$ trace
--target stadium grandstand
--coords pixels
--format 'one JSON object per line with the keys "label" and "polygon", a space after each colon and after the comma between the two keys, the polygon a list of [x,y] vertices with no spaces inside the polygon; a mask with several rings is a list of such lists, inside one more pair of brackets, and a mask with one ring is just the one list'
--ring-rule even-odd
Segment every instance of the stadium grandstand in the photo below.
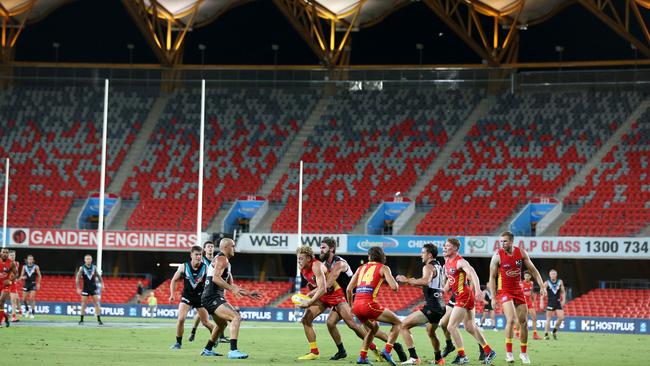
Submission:
{"label": "stadium grandstand", "polygon": [[[498,251],[501,232],[514,232],[516,246],[526,250],[545,281],[554,268],[566,284],[565,331],[583,331],[580,321],[633,322],[636,335],[650,315],[650,37],[645,23],[650,20],[650,2],[643,0],[419,0],[259,0],[122,0],[89,5],[92,0],[0,0],[2,22],[0,70],[0,202],[4,203],[2,246],[14,251],[21,268],[32,254],[43,276],[36,298],[38,315],[78,315],[77,273],[89,253],[103,278],[102,311],[132,317],[153,316],[145,298],[152,293],[157,299],[159,317],[175,318],[183,284],[170,301],[171,280],[178,267],[189,261],[191,246],[232,237],[237,253],[230,260],[236,285],[262,292],[259,300],[227,293],[226,300],[246,311],[273,314],[261,320],[293,321],[296,308],[291,295],[312,290],[296,271],[296,248],[309,244],[318,255],[323,237],[332,237],[353,271],[367,261],[368,248],[383,247],[393,274],[420,277],[422,245],[433,242],[440,250],[449,236],[460,239],[461,251],[486,287],[491,257]],[[109,17],[93,16],[97,26],[125,24],[94,40],[88,35],[47,37],[47,32],[96,6]],[[425,303],[420,288],[403,285],[393,294],[384,283],[377,301],[404,317]],[[570,54],[567,37],[574,27],[566,15],[585,17],[603,45],[575,30],[583,48]],[[413,39],[410,24],[427,37]],[[498,308],[499,329],[504,329],[503,312]],[[533,304],[542,321],[544,307]],[[409,57],[400,47],[409,41]]]}

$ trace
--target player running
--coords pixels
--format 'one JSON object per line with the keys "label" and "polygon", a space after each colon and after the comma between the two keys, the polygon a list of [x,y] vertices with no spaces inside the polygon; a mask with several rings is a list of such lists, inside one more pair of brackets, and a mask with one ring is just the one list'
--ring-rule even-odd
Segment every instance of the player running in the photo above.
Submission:
{"label": "player running", "polygon": [[[447,278],[447,282],[445,286],[445,290],[451,290],[455,297],[456,302],[449,319],[448,329],[457,348],[457,355],[452,364],[467,364],[469,360],[465,353],[463,345],[463,340],[458,328],[461,322],[465,325],[465,330],[475,338],[483,349],[485,356],[484,364],[490,364],[497,354],[488,344],[479,328],[474,324],[475,314],[475,300],[480,301],[483,297],[478,276],[472,266],[458,254],[460,242],[457,238],[448,238],[443,247],[443,254],[449,258],[446,262],[444,267]],[[468,276],[472,284],[472,288],[467,284]]]}
{"label": "player running", "polygon": [[235,242],[231,239],[225,238],[220,241],[219,246],[220,250],[212,264],[208,269],[207,277],[212,279],[207,284],[203,292],[201,299],[202,304],[217,323],[217,326],[213,328],[210,339],[201,353],[202,356],[216,356],[220,355],[212,350],[217,342],[218,335],[224,322],[220,322],[217,318],[230,322],[230,350],[227,356],[230,359],[246,359],[249,355],[238,350],[238,335],[241,322],[241,315],[233,306],[226,301],[224,291],[227,290],[238,296],[248,296],[254,299],[258,300],[262,297],[257,291],[250,291],[240,287],[232,283],[231,265],[229,261],[235,254]]}
{"label": "player running", "polygon": [[20,273],[21,268],[19,262],[16,261],[16,253],[14,250],[10,250],[8,256],[9,259],[14,263],[16,271],[16,275],[10,286],[10,292],[11,314],[11,322],[18,322],[17,313],[21,314],[23,312],[20,308],[19,294],[18,289],[21,278],[18,274]]}
{"label": "player running", "polygon": [[170,285],[170,295],[169,300],[172,304],[175,300],[176,282],[183,277],[184,285],[178,310],[178,318],[176,326],[176,343],[170,349],[181,349],[184,329],[184,324],[189,310],[193,308],[197,310],[197,315],[204,326],[212,332],[214,326],[209,320],[209,316],[201,302],[201,297],[205,286],[208,266],[202,261],[202,248],[199,246],[193,246],[190,253],[191,260],[179,266],[172,279]]}
{"label": "player running", "polygon": [[40,268],[34,261],[34,257],[31,255],[27,255],[27,263],[22,268],[22,272],[21,276],[23,280],[23,303],[25,307],[24,317],[28,315],[33,319],[35,315],[35,301],[36,293],[40,288],[42,277]]}
{"label": "player running", "polygon": [[9,259],[9,250],[3,247],[0,251],[0,289],[1,287],[0,296],[0,324],[4,318],[6,327],[10,326],[9,318],[4,309],[5,301],[10,298],[10,288],[13,281],[17,275],[17,271],[14,262]]}
{"label": "player running", "polygon": [[[549,279],[542,285],[540,285],[540,302],[543,307],[543,300],[546,295],[548,295],[547,303],[546,307],[545,340],[549,340],[549,333],[550,324],[553,313],[556,315],[556,322],[552,332],[553,338],[557,341],[557,333],[564,319],[564,314],[563,307],[566,301],[566,292],[564,286],[563,281],[557,277],[557,272],[555,269],[551,269],[549,273]],[[548,288],[548,293],[545,289]]]}
{"label": "player running", "polygon": [[537,313],[535,307],[536,301],[534,291],[534,284],[532,281],[532,276],[529,271],[524,271],[524,278],[521,284],[524,295],[526,302],[528,314],[532,318],[533,335],[533,339],[538,340],[542,339],[538,335],[536,322],[537,320]]}
{"label": "player running", "polygon": [[397,275],[396,280],[400,283],[422,287],[425,300],[425,306],[421,309],[407,316],[402,322],[401,335],[408,349],[409,355],[409,359],[401,364],[406,365],[417,365],[421,363],[416,351],[410,329],[421,324],[431,324],[432,329],[428,331],[433,345],[436,364],[445,364],[441,354],[440,343],[435,333],[435,330],[445,313],[444,297],[443,290],[444,275],[442,267],[436,259],[438,252],[437,248],[434,244],[426,243],[421,250],[422,270],[422,278],[408,278],[402,275]]}
{"label": "player running", "polygon": [[[84,321],[87,299],[90,296],[94,305],[96,318],[97,316],[98,325],[103,325],[101,318],[101,311],[98,296],[98,290],[97,283],[101,284],[104,289],[103,282],[101,275],[98,272],[97,267],[92,262],[93,260],[91,255],[87,254],[84,258],[84,264],[79,267],[75,277],[75,285],[77,294],[81,295],[81,308],[79,325],[83,325]],[[80,288],[79,283],[81,277],[83,281],[83,288]]]}
{"label": "player running", "polygon": [[[211,266],[212,262],[214,258],[214,242],[210,241],[206,241],[203,245],[203,253],[202,260],[207,266]],[[201,321],[198,311],[194,317],[192,328],[190,335],[188,339],[189,342],[193,342],[195,338],[196,333],[198,326]],[[229,339],[222,334],[224,333],[219,333],[218,343],[229,343]],[[222,324],[222,332],[226,328],[226,324]]]}
{"label": "player running", "polygon": [[[340,287],[342,292],[348,287],[353,273],[347,261],[336,254],[336,241],[328,237],[324,237],[321,242],[319,259],[325,266],[327,270],[326,277],[326,289],[334,289],[335,282]],[[340,334],[337,327],[337,323],[341,320],[345,321],[346,325],[356,333],[362,340],[367,332],[354,321],[351,309],[346,300],[333,307],[327,319],[327,324],[328,330],[338,349],[336,354],[329,359],[336,360],[347,357],[346,351],[342,343]],[[406,361],[407,358],[401,343],[395,343],[394,348],[398,356],[401,361]],[[386,343],[388,335],[380,329],[375,336]],[[375,354],[378,361],[382,359],[374,343],[371,343],[371,349]]]}
{"label": "player running", "polygon": [[399,286],[392,274],[390,268],[385,265],[385,255],[381,247],[373,247],[368,250],[368,262],[357,269],[346,290],[347,298],[351,300],[354,292],[353,312],[363,324],[371,330],[364,337],[360,354],[357,364],[371,364],[366,355],[379,326],[376,321],[392,324],[385,347],[381,354],[384,359],[392,366],[397,365],[392,358],[391,352],[401,328],[401,322],[395,314],[375,301],[384,279],[393,292],[397,292]]}
{"label": "player running", "polygon": [[492,257],[490,264],[490,277],[489,284],[491,292],[498,294],[492,300],[492,305],[496,308],[497,298],[501,305],[506,318],[505,334],[506,342],[506,360],[509,364],[514,362],[512,351],[512,342],[515,322],[519,323],[521,331],[520,342],[521,352],[519,356],[524,364],[529,364],[530,360],[527,351],[528,330],[527,325],[527,307],[525,297],[520,283],[523,265],[533,274],[538,283],[542,286],[542,278],[524,248],[514,247],[514,236],[510,231],[505,231],[500,235],[499,242],[502,246]]}

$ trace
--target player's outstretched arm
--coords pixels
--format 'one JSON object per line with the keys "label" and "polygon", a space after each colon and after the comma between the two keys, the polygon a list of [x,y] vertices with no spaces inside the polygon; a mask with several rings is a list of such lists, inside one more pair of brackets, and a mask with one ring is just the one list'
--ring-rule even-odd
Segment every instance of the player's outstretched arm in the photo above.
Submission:
{"label": "player's outstretched arm", "polygon": [[393,291],[398,291],[399,287],[399,286],[396,280],[393,276],[391,270],[388,266],[384,265],[381,269],[381,272],[386,282]]}
{"label": "player's outstretched arm", "polygon": [[457,269],[461,269],[467,273],[474,288],[475,293],[475,297],[480,300],[483,296],[483,292],[481,291],[479,278],[477,274],[473,268],[466,260],[462,259],[463,260],[458,261]]}
{"label": "player's outstretched arm", "polygon": [[309,301],[307,301],[301,304],[300,307],[307,308],[314,304],[327,290],[327,281],[325,273],[326,272],[325,267],[321,262],[317,262],[315,261],[312,265],[312,271],[316,279],[317,286],[315,291]]}
{"label": "player's outstretched arm", "polygon": [[543,282],[542,286],[540,286],[539,300],[541,309],[542,308],[544,308],[544,300],[546,296],[547,292],[546,291],[546,286],[547,286],[546,282]]}
{"label": "player's outstretched arm", "polygon": [[182,265],[178,267],[176,272],[174,274],[173,278],[171,279],[170,286],[170,292],[169,301],[174,303],[175,299],[176,283],[180,278],[185,268],[185,264],[183,263]]}
{"label": "player's outstretched arm", "polygon": [[359,269],[357,269],[351,279],[346,290],[346,295],[348,303],[351,304],[353,303],[353,293],[355,288],[358,281],[358,279]]}
{"label": "player's outstretched arm", "polygon": [[401,283],[413,286],[423,287],[427,286],[432,281],[430,280],[438,274],[436,268],[429,265],[425,265],[422,269],[422,278],[408,278],[402,275],[399,275],[395,277],[398,283]]}
{"label": "player's outstretched arm", "polygon": [[330,270],[326,275],[326,287],[327,289],[331,288],[334,284],[337,278],[339,277],[340,273],[347,271],[348,265],[347,263],[340,261],[336,263],[335,263]]}
{"label": "player's outstretched arm", "polygon": [[[36,280],[36,290],[40,290],[41,283],[42,277],[41,270],[40,272],[40,267],[37,265],[36,264],[35,270],[37,275]],[[24,266],[23,269],[24,271]]]}
{"label": "player's outstretched arm", "polygon": [[103,290],[106,290],[106,287],[104,282],[103,279],[102,275],[98,272],[97,275],[97,280],[99,284]]}
{"label": "player's outstretched arm", "polygon": [[225,256],[216,257],[214,264],[215,268],[215,272],[212,279],[213,283],[214,283],[221,288],[232,292],[234,295],[238,296],[245,295],[243,296],[249,295],[247,291],[234,284],[229,283],[222,278],[223,273],[228,266],[228,261]]}
{"label": "player's outstretched arm", "polygon": [[81,290],[79,286],[80,279],[82,270],[81,266],[80,266],[75,276],[75,283],[76,291],[80,296],[81,294]]}
{"label": "player's outstretched arm", "polygon": [[535,280],[540,287],[540,296],[546,296],[546,289],[544,285],[543,286],[544,282],[539,272],[535,266],[532,262],[526,250],[522,248],[520,248],[523,260],[525,265],[528,269]]}
{"label": "player's outstretched arm", "polygon": [[497,276],[499,268],[500,263],[500,259],[499,255],[495,253],[491,258],[490,267],[490,273],[487,285],[492,295],[491,299],[491,303],[492,307],[496,309],[496,303],[497,305],[496,296],[496,288]]}
{"label": "player's outstretched arm", "polygon": [[[13,281],[18,275],[17,267],[16,267],[15,263],[12,262],[9,271],[9,277],[8,275],[9,280]],[[4,307],[4,304],[3,305]]]}

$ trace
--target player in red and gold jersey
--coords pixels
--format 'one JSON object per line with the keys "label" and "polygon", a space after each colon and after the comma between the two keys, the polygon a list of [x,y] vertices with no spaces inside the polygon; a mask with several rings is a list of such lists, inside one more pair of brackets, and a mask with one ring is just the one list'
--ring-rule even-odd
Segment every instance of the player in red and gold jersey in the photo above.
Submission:
{"label": "player in red and gold jersey", "polygon": [[[468,358],[465,354],[463,346],[463,340],[458,328],[461,322],[464,324],[466,331],[472,335],[483,349],[485,356],[485,364],[490,364],[492,360],[496,357],[496,353],[488,344],[481,331],[475,324],[475,309],[474,311],[475,299],[481,301],[484,295],[480,288],[480,284],[478,276],[472,266],[457,253],[460,247],[460,241],[456,238],[448,238],[443,247],[443,254],[447,260],[444,267],[447,278],[447,282],[445,285],[445,291],[452,291],[456,301],[450,317],[449,322],[447,327],[457,348],[458,355],[452,363],[455,364],[465,364],[469,362]],[[472,287],[467,284],[468,278],[471,281]]]}
{"label": "player in red and gold jersey", "polygon": [[10,325],[8,316],[5,314],[4,307],[6,300],[10,298],[10,291],[11,285],[17,274],[15,263],[8,258],[9,252],[7,248],[2,248],[0,251],[0,285],[1,289],[0,296],[0,324],[4,318],[7,328]]}
{"label": "player in red and gold jersey", "polygon": [[[327,309],[332,308],[361,339],[365,338],[367,331],[354,321],[351,310],[346,298],[343,290],[336,281],[329,281],[333,285],[328,287],[327,275],[328,271],[325,265],[314,256],[313,249],[309,246],[300,246],[297,250],[298,263],[301,269],[301,274],[306,280],[312,289],[308,294],[310,299],[301,304],[300,307],[306,309],[301,321],[303,325],[306,337],[310,345],[310,352],[305,355],[299,357],[298,360],[314,360],[319,358],[320,356],[316,340],[316,334],[313,328],[313,320]],[[338,353],[332,358],[336,360],[347,356],[341,343],[337,343]],[[376,350],[374,343],[371,343],[371,349]]]}
{"label": "player in red and gold jersey", "polygon": [[524,278],[521,284],[525,299],[526,299],[527,311],[532,320],[533,334],[533,339],[538,340],[542,339],[540,338],[537,332],[536,319],[535,299],[534,288],[534,284],[532,281],[532,276],[529,271],[524,271]]}
{"label": "player in red and gold jersey", "polygon": [[367,352],[374,337],[379,328],[377,321],[393,324],[392,325],[385,348],[381,353],[383,357],[390,365],[395,366],[391,353],[395,342],[399,334],[401,326],[401,321],[393,312],[376,302],[376,297],[384,280],[395,293],[399,287],[389,267],[385,265],[385,255],[381,247],[373,247],[368,250],[368,262],[357,269],[346,290],[348,299],[352,300],[354,291],[353,312],[364,325],[370,329],[364,338],[359,358],[356,364],[369,364],[367,357]]}
{"label": "player in red and gold jersey", "polygon": [[510,231],[505,231],[500,236],[499,240],[501,247],[492,257],[490,265],[490,290],[498,294],[492,301],[495,307],[497,299],[501,302],[506,319],[505,335],[506,339],[506,360],[509,364],[514,362],[512,351],[512,341],[515,322],[518,322],[521,330],[521,349],[520,358],[524,364],[529,364],[530,360],[527,353],[527,342],[528,338],[527,323],[527,305],[520,282],[524,264],[532,274],[542,289],[540,292],[545,294],[541,277],[538,271],[523,248],[514,247],[514,236]]}
{"label": "player in red and gold jersey", "polygon": [[19,264],[16,260],[16,253],[14,250],[10,250],[8,256],[9,259],[13,262],[15,266],[16,274],[10,286],[11,317],[11,322],[18,322],[17,313],[22,314],[22,310],[20,308],[19,294],[18,290],[20,286],[19,287],[20,276],[18,275],[20,272],[20,268]]}

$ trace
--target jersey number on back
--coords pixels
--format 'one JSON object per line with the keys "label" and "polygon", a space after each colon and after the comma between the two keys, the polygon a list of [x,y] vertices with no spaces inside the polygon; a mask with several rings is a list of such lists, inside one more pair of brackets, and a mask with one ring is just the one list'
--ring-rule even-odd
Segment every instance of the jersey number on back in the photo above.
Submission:
{"label": "jersey number on back", "polygon": [[364,268],[359,280],[358,285],[369,285],[372,283],[376,266],[375,265]]}

